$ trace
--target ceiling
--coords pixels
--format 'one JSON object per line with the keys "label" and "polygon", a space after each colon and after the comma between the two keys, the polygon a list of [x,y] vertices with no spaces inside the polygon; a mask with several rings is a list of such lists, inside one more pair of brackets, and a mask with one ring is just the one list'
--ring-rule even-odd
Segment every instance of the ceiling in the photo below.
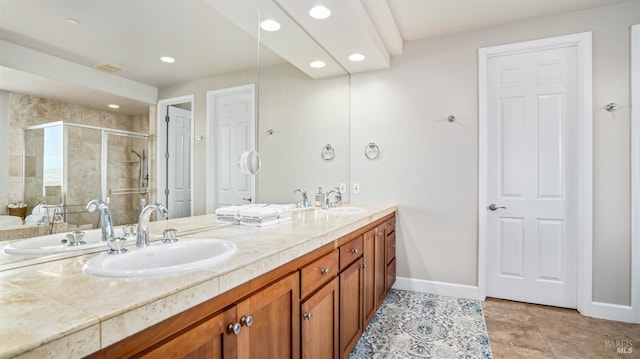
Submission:
{"label": "ceiling", "polygon": [[[266,0],[92,0],[0,0],[0,39],[59,58],[92,71],[96,63],[107,62],[124,68],[121,72],[110,74],[154,89],[196,79],[255,68],[257,64],[257,31],[239,25],[257,23],[257,11],[246,11]],[[629,0],[275,0],[283,10],[339,62],[342,67],[351,73],[389,68],[391,57],[401,55],[404,42],[498,25],[538,17],[624,2]],[[49,78],[47,71],[30,71],[26,62],[24,70],[8,64],[4,55],[0,53],[0,89],[59,99],[95,107],[104,107],[105,101],[130,101],[119,110],[126,113],[140,113],[148,110],[148,104],[117,92],[91,88],[90,80],[69,81],[63,78]],[[290,38],[261,50],[260,64],[274,64],[289,61],[304,70],[310,49],[301,47]],[[324,20],[313,19],[308,15],[309,7],[322,3],[331,9],[331,16]],[[247,18],[238,19],[238,11],[232,16],[225,10],[239,5]],[[346,58],[354,52],[366,55],[365,61],[353,62]],[[159,56],[173,56],[177,61],[170,65],[159,61]],[[68,23],[67,18],[77,19],[79,24]],[[21,79],[20,72],[27,72]]]}

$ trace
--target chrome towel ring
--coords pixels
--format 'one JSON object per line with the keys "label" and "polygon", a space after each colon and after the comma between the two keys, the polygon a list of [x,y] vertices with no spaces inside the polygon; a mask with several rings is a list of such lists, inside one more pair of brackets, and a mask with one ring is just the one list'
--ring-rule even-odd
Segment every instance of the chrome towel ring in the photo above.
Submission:
{"label": "chrome towel ring", "polygon": [[369,144],[365,146],[364,153],[365,157],[366,157],[371,160],[376,159],[380,154],[380,150],[379,146],[375,143],[374,142],[370,142]]}
{"label": "chrome towel ring", "polygon": [[334,147],[330,144],[328,144],[322,148],[321,151],[321,157],[325,160],[331,160],[335,158],[335,151]]}

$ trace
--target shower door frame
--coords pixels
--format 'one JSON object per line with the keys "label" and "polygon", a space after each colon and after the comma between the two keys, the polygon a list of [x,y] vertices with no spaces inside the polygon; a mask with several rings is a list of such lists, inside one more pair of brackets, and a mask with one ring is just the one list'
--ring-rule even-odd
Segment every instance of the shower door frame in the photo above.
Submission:
{"label": "shower door frame", "polygon": [[[57,121],[25,127],[23,130],[23,139],[27,130],[41,129],[61,125],[62,127],[62,153],[63,161],[62,166],[61,203],[63,211],[63,221],[67,223],[67,203],[68,181],[68,161],[64,160],[68,158],[68,136],[67,127],[70,126],[101,131],[101,192],[102,200],[107,200],[108,195],[107,176],[108,160],[107,155],[108,145],[107,136],[110,134],[140,138],[147,141],[146,150],[149,155],[150,151],[150,135],[143,133],[102,127],[61,121]],[[23,198],[25,198],[26,182],[26,158],[25,143],[23,143],[22,156],[23,164],[22,169],[23,191]],[[149,156],[147,156],[147,175],[150,175],[150,163]],[[147,193],[151,190],[149,182],[147,184]]]}

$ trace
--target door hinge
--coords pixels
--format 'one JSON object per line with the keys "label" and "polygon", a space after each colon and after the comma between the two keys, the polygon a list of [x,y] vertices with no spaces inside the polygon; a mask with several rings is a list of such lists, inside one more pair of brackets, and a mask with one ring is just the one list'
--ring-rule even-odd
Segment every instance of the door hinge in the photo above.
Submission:
{"label": "door hinge", "polygon": [[166,152],[165,155],[165,159],[169,159],[170,157],[170,153]]}
{"label": "door hinge", "polygon": [[165,122],[168,122],[166,123],[170,122],[170,118],[167,114],[167,116],[165,116]]}
{"label": "door hinge", "polygon": [[170,193],[170,192],[168,188],[164,190],[165,197],[166,195],[167,197]]}

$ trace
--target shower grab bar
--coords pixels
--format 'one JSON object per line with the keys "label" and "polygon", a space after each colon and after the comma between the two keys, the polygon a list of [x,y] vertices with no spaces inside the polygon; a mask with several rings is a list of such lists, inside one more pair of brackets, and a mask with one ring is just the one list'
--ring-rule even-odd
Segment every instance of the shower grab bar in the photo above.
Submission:
{"label": "shower grab bar", "polygon": [[138,187],[136,188],[128,188],[112,189],[108,189],[108,194],[111,195],[132,194],[138,193],[142,194],[146,194],[149,190],[149,188],[147,187]]}

